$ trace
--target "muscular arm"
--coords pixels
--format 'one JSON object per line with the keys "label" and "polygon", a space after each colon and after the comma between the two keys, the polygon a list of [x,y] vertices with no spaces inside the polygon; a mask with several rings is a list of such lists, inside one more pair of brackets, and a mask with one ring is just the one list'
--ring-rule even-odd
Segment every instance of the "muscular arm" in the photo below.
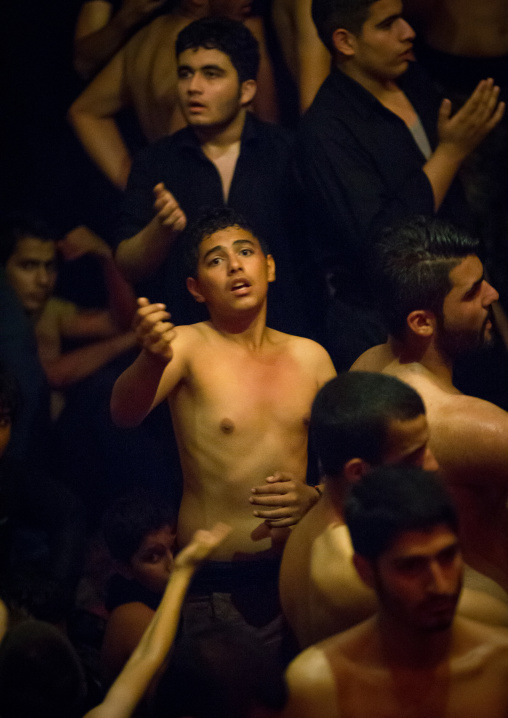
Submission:
{"label": "muscular arm", "polygon": [[124,0],[121,7],[112,18],[112,5],[104,0],[88,0],[83,4],[78,17],[75,33],[74,44],[74,66],[76,71],[83,79],[88,80],[113,57],[119,48],[123,46],[137,26],[151,15],[157,8],[161,6],[164,0]]}
{"label": "muscular arm", "polygon": [[260,63],[257,78],[257,91],[253,103],[253,108],[257,117],[264,121],[276,123],[279,119],[279,110],[277,93],[272,65],[265,38],[265,34],[263,22],[260,17],[253,17],[245,20],[245,24],[252,33],[259,43],[260,59]]}
{"label": "muscular arm", "polygon": [[318,645],[306,650],[295,658],[290,664],[286,672],[285,676],[289,694],[288,701],[282,715],[283,718],[339,718],[340,714],[337,702],[335,680],[325,653]]}
{"label": "muscular arm", "polygon": [[295,6],[296,22],[295,26],[296,34],[296,45],[298,56],[297,77],[300,101],[300,109],[302,113],[310,106],[320,86],[330,72],[331,58],[330,54],[320,39],[311,17],[311,0],[297,0]]}
{"label": "muscular arm", "polygon": [[119,110],[130,104],[129,94],[125,85],[124,68],[124,58],[125,48],[122,48],[74,102],[68,112],[68,119],[84,148],[92,160],[113,184],[121,190],[125,188],[131,165],[131,158],[114,117]]}

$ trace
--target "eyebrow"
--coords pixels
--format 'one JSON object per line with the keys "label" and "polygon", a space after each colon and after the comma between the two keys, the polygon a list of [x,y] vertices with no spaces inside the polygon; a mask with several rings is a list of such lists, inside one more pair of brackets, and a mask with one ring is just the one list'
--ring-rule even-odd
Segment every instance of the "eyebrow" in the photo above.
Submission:
{"label": "eyebrow", "polygon": [[188,64],[180,64],[177,68],[178,71],[185,69],[185,70],[189,70],[193,72],[200,70],[214,70],[219,71],[224,73],[225,69],[219,65],[215,64],[209,64],[197,67],[194,67]]}
{"label": "eyebrow", "polygon": [[383,25],[388,24],[402,17],[402,13],[398,13],[387,17],[382,20],[378,23],[377,23],[375,27],[377,28]]}
{"label": "eyebrow", "polygon": [[[233,247],[240,245],[246,245],[250,246],[255,247],[254,241],[247,239],[240,239],[233,242]],[[217,245],[206,252],[202,259],[203,260],[207,260],[208,256],[218,251],[226,249],[223,245]]]}

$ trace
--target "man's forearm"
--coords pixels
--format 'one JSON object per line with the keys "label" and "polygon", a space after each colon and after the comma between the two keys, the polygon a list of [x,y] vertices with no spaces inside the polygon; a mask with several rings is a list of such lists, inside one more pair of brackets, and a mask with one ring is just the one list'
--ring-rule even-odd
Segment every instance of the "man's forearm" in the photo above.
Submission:
{"label": "man's forearm", "polygon": [[462,158],[457,154],[450,153],[441,145],[438,146],[432,155],[422,168],[428,179],[431,185],[434,197],[434,211],[438,211],[462,163]]}
{"label": "man's forearm", "polygon": [[132,162],[130,154],[113,117],[102,117],[90,111],[86,111],[80,107],[80,97],[69,109],[68,118],[84,148],[92,160],[111,182],[120,190],[125,190]]}
{"label": "man's forearm", "polygon": [[129,349],[133,348],[136,343],[134,332],[124,333],[63,354],[56,359],[49,361],[43,361],[43,367],[50,385],[53,389],[59,389],[73,384],[87,377]]}
{"label": "man's forearm", "polygon": [[122,241],[117,248],[115,257],[117,265],[125,278],[129,281],[134,283],[152,276],[159,268],[165,260],[168,254],[173,235],[172,231],[161,226],[159,219],[155,216],[142,230],[132,237]]}
{"label": "man's forearm", "polygon": [[100,258],[105,283],[109,298],[108,307],[110,313],[113,320],[123,331],[127,331],[131,326],[133,317],[137,307],[135,294],[130,284],[119,270],[112,255],[110,254]]}
{"label": "man's forearm", "polygon": [[155,400],[160,381],[166,365],[163,361],[149,355],[143,350],[133,364],[126,369],[117,380],[113,388],[110,406],[111,414],[114,424],[124,428],[131,428],[139,425],[149,413]]}

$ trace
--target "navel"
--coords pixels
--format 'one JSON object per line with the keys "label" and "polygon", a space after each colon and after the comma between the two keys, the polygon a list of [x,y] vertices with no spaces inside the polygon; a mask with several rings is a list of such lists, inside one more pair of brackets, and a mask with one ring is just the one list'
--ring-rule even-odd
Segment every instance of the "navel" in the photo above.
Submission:
{"label": "navel", "polygon": [[225,434],[230,434],[234,431],[235,427],[233,421],[227,418],[224,418],[220,423],[220,430]]}

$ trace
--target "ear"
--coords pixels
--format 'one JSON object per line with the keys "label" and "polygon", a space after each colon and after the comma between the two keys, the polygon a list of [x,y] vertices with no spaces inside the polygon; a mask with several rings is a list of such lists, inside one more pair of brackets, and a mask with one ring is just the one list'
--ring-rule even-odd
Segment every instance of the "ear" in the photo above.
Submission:
{"label": "ear", "polygon": [[337,28],[332,35],[332,40],[335,50],[341,55],[345,57],[354,57],[356,50],[356,37],[350,32],[343,28]]}
{"label": "ear", "polygon": [[241,83],[240,94],[240,99],[242,106],[248,105],[254,98],[256,94],[257,88],[257,84],[254,79],[250,79]]}
{"label": "ear", "polygon": [[414,310],[407,316],[407,324],[412,333],[423,338],[428,338],[434,335],[436,328],[436,317],[433,312],[426,310]]}
{"label": "ear", "polygon": [[276,278],[276,271],[275,262],[271,254],[268,254],[266,258],[267,262],[268,283],[269,282],[274,282]]}
{"label": "ear", "polygon": [[205,303],[206,300],[199,290],[199,283],[197,279],[193,277],[188,277],[186,280],[186,285],[188,290],[197,302],[201,303]]}
{"label": "ear", "polygon": [[374,590],[375,588],[375,579],[374,568],[372,562],[364,557],[359,555],[355,553],[353,556],[353,563],[362,581],[370,588]]}
{"label": "ear", "polygon": [[370,464],[359,458],[352,458],[346,462],[343,468],[343,475],[349,483],[353,484],[354,483],[361,479],[370,468]]}

